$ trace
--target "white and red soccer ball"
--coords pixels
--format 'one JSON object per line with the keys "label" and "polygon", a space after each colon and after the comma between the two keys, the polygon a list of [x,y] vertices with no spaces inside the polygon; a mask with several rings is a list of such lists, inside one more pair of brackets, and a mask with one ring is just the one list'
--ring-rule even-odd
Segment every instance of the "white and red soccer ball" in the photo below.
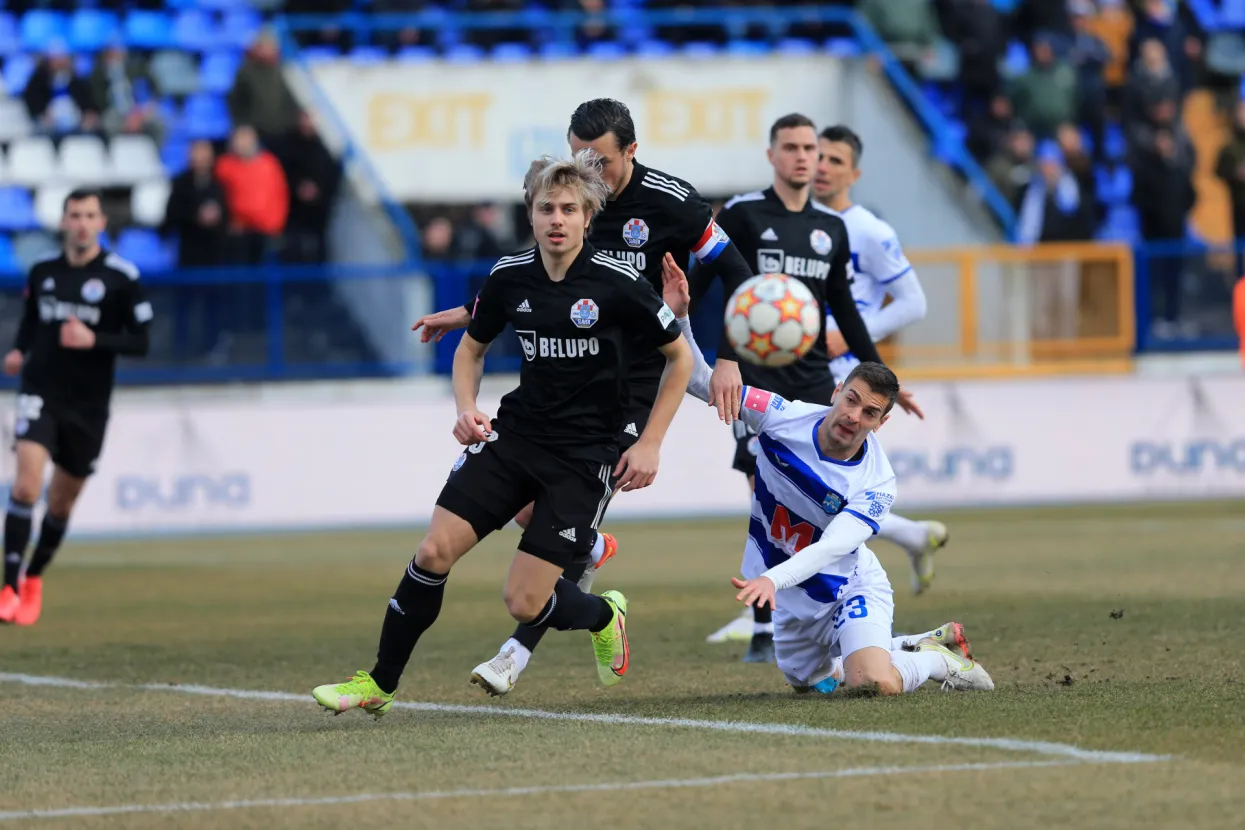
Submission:
{"label": "white and red soccer ball", "polygon": [[815,342],[822,329],[822,312],[816,299],[804,284],[783,274],[764,274],[745,281],[727,301],[725,315],[725,334],[742,360],[756,365],[778,367],[793,363],[805,355]]}

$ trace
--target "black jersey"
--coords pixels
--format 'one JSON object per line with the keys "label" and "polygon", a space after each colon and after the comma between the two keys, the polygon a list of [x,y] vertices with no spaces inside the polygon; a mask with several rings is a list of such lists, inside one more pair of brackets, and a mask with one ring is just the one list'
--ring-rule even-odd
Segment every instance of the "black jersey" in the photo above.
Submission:
{"label": "black jersey", "polygon": [[[103,251],[83,266],[71,266],[64,255],[35,264],[29,273],[24,310],[14,348],[26,354],[21,377],[21,393],[41,396],[42,400],[107,411],[114,383],[116,354],[145,354],[148,347],[147,327],[154,313],[142,290],[137,267],[114,253]],[[95,331],[96,341],[92,349],[69,349],[59,343],[62,325],[73,316]]]}
{"label": "black jersey", "polygon": [[467,333],[480,343],[492,342],[509,322],[518,334],[524,356],[518,387],[503,398],[494,422],[498,432],[511,431],[537,444],[608,460],[615,458],[627,394],[628,366],[636,349],[647,355],[681,336],[673,312],[634,268],[585,245],[561,282],[549,279],[537,248],[500,258],[477,297]]}
{"label": "black jersey", "polygon": [[[820,303],[824,317],[816,340],[803,358],[785,367],[764,367],[740,361],[740,371],[744,384],[765,388],[791,399],[800,399],[806,390],[833,384],[825,341],[825,315],[833,313],[846,339],[854,341],[861,349],[854,352],[863,361],[880,360],[852,298],[851,291],[849,235],[844,220],[810,198],[802,211],[790,211],[772,188],[739,195],[728,201],[717,216],[717,223],[730,237],[755,274],[778,273],[800,280]],[[707,288],[699,270],[692,278],[694,300]],[[725,337],[718,351],[723,358],[736,359]],[[727,298],[742,281],[732,282],[723,276]]]}

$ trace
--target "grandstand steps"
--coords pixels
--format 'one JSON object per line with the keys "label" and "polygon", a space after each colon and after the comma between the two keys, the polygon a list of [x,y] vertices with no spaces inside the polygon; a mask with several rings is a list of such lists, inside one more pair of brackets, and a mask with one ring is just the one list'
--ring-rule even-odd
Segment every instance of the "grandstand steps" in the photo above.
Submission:
{"label": "grandstand steps", "polygon": [[1230,131],[1228,122],[1217,107],[1213,92],[1205,89],[1194,89],[1186,98],[1183,114],[1184,124],[1195,149],[1196,159],[1194,178],[1197,200],[1190,217],[1190,222],[1200,238],[1210,242],[1226,242],[1232,239],[1233,229],[1230,197],[1226,185],[1214,175],[1219,152],[1228,140]]}

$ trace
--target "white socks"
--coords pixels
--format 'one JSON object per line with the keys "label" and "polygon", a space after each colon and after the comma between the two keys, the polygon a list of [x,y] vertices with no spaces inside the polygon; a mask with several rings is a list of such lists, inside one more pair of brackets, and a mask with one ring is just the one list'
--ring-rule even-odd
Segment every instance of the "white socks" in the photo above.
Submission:
{"label": "white socks", "polygon": [[907,648],[914,648],[919,644],[920,640],[933,637],[936,630],[917,634],[900,635],[892,638],[891,643],[891,651],[898,651]]}
{"label": "white socks", "polygon": [[600,562],[605,550],[605,545],[604,536],[599,532],[597,532],[595,541],[590,554],[594,566]]}
{"label": "white socks", "polygon": [[519,672],[522,672],[526,667],[532,655],[532,652],[513,638],[509,638],[499,651],[504,652],[510,649],[513,649],[512,657]]}
{"label": "white socks", "polygon": [[932,651],[907,652],[903,651],[891,651],[891,662],[899,672],[903,682],[903,692],[912,693],[930,678],[940,682],[946,678],[946,665],[941,655]]}
{"label": "white socks", "polygon": [[774,635],[774,626],[773,622],[764,623],[754,622],[753,625],[753,635],[764,634]]}
{"label": "white socks", "polygon": [[917,551],[924,550],[928,543],[929,533],[925,522],[909,520],[890,512],[881,522],[878,535],[910,551]]}

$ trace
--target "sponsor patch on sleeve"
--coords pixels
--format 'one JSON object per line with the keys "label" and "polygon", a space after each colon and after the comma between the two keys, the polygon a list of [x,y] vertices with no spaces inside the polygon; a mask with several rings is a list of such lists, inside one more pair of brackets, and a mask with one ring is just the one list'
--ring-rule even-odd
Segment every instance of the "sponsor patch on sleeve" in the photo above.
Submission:
{"label": "sponsor patch on sleeve", "polygon": [[671,323],[675,321],[675,314],[673,311],[667,304],[663,303],[661,308],[657,314],[657,319],[663,328],[668,327]]}
{"label": "sponsor patch on sleeve", "polygon": [[773,396],[770,392],[750,387],[745,387],[743,401],[743,406],[754,411],[764,413],[770,404]]}

